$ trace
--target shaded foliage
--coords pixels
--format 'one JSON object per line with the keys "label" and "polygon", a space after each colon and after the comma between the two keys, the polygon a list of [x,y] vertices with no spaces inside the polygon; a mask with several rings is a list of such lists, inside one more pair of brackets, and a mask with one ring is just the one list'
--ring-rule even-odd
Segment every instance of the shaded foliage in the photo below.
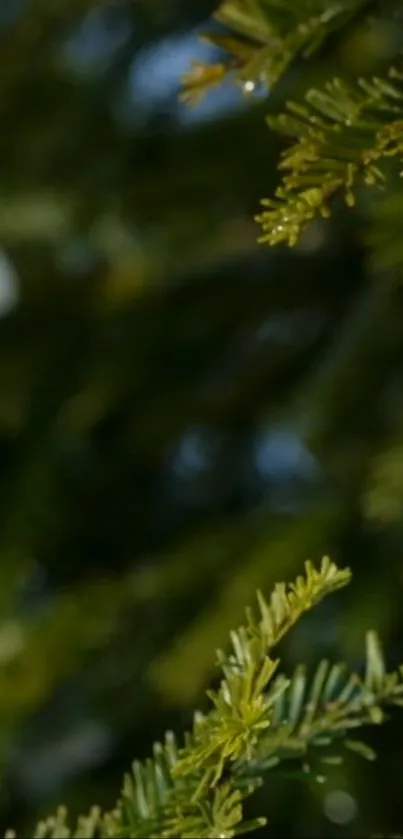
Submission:
{"label": "shaded foliage", "polygon": [[[4,267],[4,307],[0,324],[0,688],[1,822],[22,828],[62,799],[82,813],[93,800],[113,806],[123,769],[170,725],[180,730],[214,671],[214,649],[223,642],[259,586],[265,592],[276,580],[294,575],[305,557],[330,552],[352,566],[357,579],[342,608],[326,606],[284,650],[287,663],[327,656],[358,658],[363,628],[373,624],[380,631],[393,659],[401,641],[401,514],[395,501],[393,519],[375,516],[366,502],[389,450],[401,438],[402,308],[397,239],[400,194],[385,193],[371,210],[382,223],[369,229],[365,199],[351,211],[336,201],[330,220],[309,225],[294,251],[257,249],[254,217],[261,197],[275,192],[281,139],[267,131],[263,116],[284,111],[286,98],[300,101],[307,86],[319,88],[340,71],[380,74],[386,58],[379,51],[391,7],[380,12],[378,4],[351,4],[355,20],[327,34],[307,63],[299,49],[268,99],[239,96],[231,112],[223,99],[204,118],[178,102],[179,79],[165,97],[153,99],[153,68],[169,37],[176,51],[198,23],[204,31],[212,4],[168,2],[33,2],[9,4],[1,35],[0,240],[11,266]],[[350,779],[354,792],[371,804],[360,813],[358,829],[394,827],[395,782],[391,768],[387,784],[362,771]],[[313,829],[304,790],[293,815],[278,797],[278,825],[291,835]],[[382,750],[391,767],[398,765],[401,731],[394,724]],[[10,268],[17,272],[17,306],[6,295]],[[136,73],[143,66],[150,84],[144,96]],[[315,829],[332,830],[319,809]],[[368,37],[365,15],[376,11]],[[373,266],[374,239],[380,257]],[[401,33],[397,15],[392,32]]]}

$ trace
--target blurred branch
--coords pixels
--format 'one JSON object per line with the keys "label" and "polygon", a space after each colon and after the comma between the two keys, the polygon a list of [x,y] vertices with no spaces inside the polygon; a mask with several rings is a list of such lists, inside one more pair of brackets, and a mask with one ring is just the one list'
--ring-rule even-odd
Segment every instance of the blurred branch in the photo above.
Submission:
{"label": "blurred branch", "polygon": [[320,48],[330,34],[345,26],[362,10],[371,5],[371,0],[346,0],[330,3],[326,0],[295,0],[291,3],[266,0],[224,0],[213,17],[231,31],[232,35],[209,33],[203,37],[211,43],[223,49],[230,57],[227,61],[210,66],[197,64],[183,78],[184,89],[183,98],[191,104],[196,104],[205,93],[229,74],[242,86],[246,93],[252,92],[257,85],[264,84],[270,91],[298,56],[307,57]]}

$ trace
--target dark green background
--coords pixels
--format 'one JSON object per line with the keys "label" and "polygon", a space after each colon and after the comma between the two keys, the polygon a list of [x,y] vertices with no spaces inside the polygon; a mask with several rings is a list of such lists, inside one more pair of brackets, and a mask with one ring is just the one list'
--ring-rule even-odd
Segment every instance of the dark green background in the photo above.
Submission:
{"label": "dark green background", "polygon": [[[354,584],[305,620],[283,647],[284,667],[329,655],[361,668],[365,630],[380,630],[391,667],[403,660],[403,297],[398,270],[372,268],[366,193],[353,212],[338,204],[330,221],[314,223],[294,250],[257,247],[254,219],[261,198],[274,192],[281,141],[269,133],[263,117],[304,86],[300,66],[268,98],[248,99],[229,91],[232,110],[214,93],[203,106],[204,117],[191,120],[177,100],[178,85],[156,102],[152,97],[153,67],[165,59],[168,74],[187,34],[199,57],[195,28],[206,23],[214,3],[191,1],[2,0],[0,11],[0,244],[18,275],[18,302],[0,323],[0,823],[28,835],[36,818],[64,802],[75,812],[96,803],[112,807],[132,758],[145,756],[167,727],[186,728],[214,672],[214,652],[238,622],[258,587],[268,594],[274,582],[294,578],[308,557],[317,562],[324,553],[354,569]],[[401,765],[402,720],[397,713],[388,727],[367,736],[380,751],[379,763],[368,765],[353,757],[342,769],[330,769],[326,785],[273,778],[251,805],[251,813],[267,815],[272,836],[346,835],[403,829]],[[346,790],[356,803],[356,817],[341,828],[326,816],[331,790]],[[328,66],[323,52],[312,61],[308,78],[320,84]],[[332,59],[349,69],[342,37],[332,45]],[[137,87],[133,67],[141,67],[142,89]],[[171,38],[171,55],[158,51]]]}

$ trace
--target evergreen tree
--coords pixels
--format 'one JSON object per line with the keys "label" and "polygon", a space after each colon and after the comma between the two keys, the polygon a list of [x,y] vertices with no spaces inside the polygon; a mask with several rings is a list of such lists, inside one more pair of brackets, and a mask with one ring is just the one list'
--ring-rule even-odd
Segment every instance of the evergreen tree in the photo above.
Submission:
{"label": "evergreen tree", "polygon": [[[360,657],[361,625],[376,625],[396,662],[401,641],[402,447],[401,375],[403,356],[400,274],[401,251],[402,15],[399,3],[364,0],[230,0],[219,5],[207,38],[220,51],[216,63],[197,63],[185,74],[182,98],[187,106],[228,80],[237,82],[247,101],[245,110],[178,132],[176,96],[160,110],[128,102],[127,82],[144,52],[160,40],[206,17],[210,4],[174,2],[103,3],[69,2],[6,3],[1,11],[2,108],[0,237],[20,281],[20,304],[1,321],[0,402],[1,511],[0,743],[7,781],[2,818],[14,824],[28,773],[29,742],[49,744],[68,721],[74,731],[89,714],[105,721],[133,756],[141,728],[154,729],[161,696],[173,709],[193,707],[214,671],[214,654],[259,588],[267,592],[278,579],[294,577],[306,557],[331,551],[353,566],[357,582],[337,614],[325,602],[323,623],[311,623],[298,649],[286,647],[286,656],[313,662],[337,646],[343,659]],[[224,739],[210,755],[205,740],[220,734],[224,698],[251,674],[221,657],[228,686],[211,695],[219,711],[196,719],[193,737],[178,761],[172,739],[126,783],[120,811],[102,820],[96,812],[77,832],[141,836],[149,819],[153,835],[234,835],[243,823],[242,796],[256,785],[245,770],[259,751],[258,779],[278,771],[274,746],[250,728],[242,741]],[[305,674],[277,681],[268,648],[257,662],[260,691],[253,695],[266,726],[275,714],[298,728],[305,713]],[[368,676],[353,695],[363,722],[380,719],[378,700],[397,698],[399,680],[385,677],[375,635],[368,636]],[[320,719],[339,672],[321,665],[314,680]],[[234,639],[239,660],[269,621],[263,600],[261,618]],[[77,811],[93,797],[90,781],[82,794],[80,775],[70,796]],[[364,827],[381,820],[372,791],[377,781],[368,781],[370,807]],[[62,813],[40,830],[60,837],[67,831]],[[327,564],[317,579],[309,565],[302,598],[330,572]],[[275,446],[288,448],[287,470],[273,469]],[[263,472],[255,451],[268,444],[270,469]],[[336,645],[320,629],[342,622]],[[384,753],[399,755],[399,731],[391,726],[393,743]],[[86,41],[89,28],[98,46],[93,57]],[[152,806],[161,794],[165,802],[157,820]],[[255,249],[255,213],[261,245]],[[31,829],[33,812],[21,815]],[[263,436],[269,425],[274,441]]]}

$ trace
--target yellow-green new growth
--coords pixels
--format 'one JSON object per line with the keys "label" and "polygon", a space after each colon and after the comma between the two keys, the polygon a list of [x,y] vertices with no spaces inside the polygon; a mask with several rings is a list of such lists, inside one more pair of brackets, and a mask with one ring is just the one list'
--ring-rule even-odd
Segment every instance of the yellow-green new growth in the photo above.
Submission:
{"label": "yellow-green new growth", "polygon": [[229,654],[219,651],[217,660],[223,676],[219,689],[208,692],[212,709],[204,715],[196,712],[193,727],[180,748],[173,733],[167,733],[164,744],[155,744],[152,757],[142,764],[134,762],[132,773],[125,778],[122,794],[115,811],[102,815],[96,807],[71,830],[67,824],[66,813],[61,807],[55,817],[39,824],[34,835],[40,839],[70,837],[152,837],[156,839],[232,837],[251,831],[265,823],[262,817],[246,823],[243,818],[243,803],[264,781],[270,771],[278,771],[282,764],[290,761],[302,772],[309,773],[311,760],[315,753],[326,763],[341,759],[333,750],[347,748],[371,760],[374,754],[366,745],[349,737],[355,728],[383,722],[386,706],[403,704],[403,670],[387,675],[378,639],[373,632],[367,635],[366,671],[363,678],[349,673],[343,665],[322,661],[310,679],[304,667],[298,667],[290,678],[278,672],[280,662],[271,657],[272,650],[301,616],[328,595],[347,584],[352,576],[348,569],[339,569],[326,557],[318,571],[307,561],[304,574],[293,585],[278,584],[268,601],[259,593],[257,614],[247,609],[247,623],[232,634]]}
{"label": "yellow-green new growth", "polygon": [[[332,202],[339,196],[352,208],[361,185],[382,187],[389,180],[394,183],[396,169],[387,165],[390,158],[403,156],[403,69],[400,44],[394,44],[390,41],[390,67],[384,78],[360,78],[351,83],[336,77],[320,90],[312,89],[307,93],[304,104],[289,102],[286,113],[268,119],[270,127],[286,136],[293,144],[283,154],[278,168],[284,175],[273,197],[261,200],[263,210],[255,217],[262,231],[258,241],[272,246],[282,243],[292,246],[297,243],[307,224],[314,218],[330,216]],[[377,13],[382,28],[382,4],[369,0],[265,0],[223,0],[214,17],[228,29],[228,33],[207,32],[207,40],[224,50],[223,58],[216,64],[196,63],[183,78],[182,99],[195,105],[203,94],[230,76],[248,95],[263,87],[269,93],[296,59],[306,59],[325,44],[327,38],[355,18],[371,29],[371,8],[378,6]],[[371,234],[375,248],[375,262],[391,264],[401,263],[402,253],[398,231],[401,213],[401,195],[395,208],[388,201],[381,211],[381,217]],[[393,13],[398,21],[399,9],[397,4]],[[387,212],[386,223],[382,224],[382,215]]]}
{"label": "yellow-green new growth", "polygon": [[266,199],[261,202],[265,210],[255,218],[264,230],[259,242],[274,245],[283,242],[294,245],[308,221],[319,215],[325,217],[330,215],[330,202],[340,194],[351,207],[355,202],[355,191],[360,184],[383,186],[386,174],[378,167],[390,157],[403,156],[403,73],[400,65],[391,67],[387,79],[359,79],[355,86],[338,79],[329,82],[322,91],[312,90],[307,93],[305,106],[288,103],[288,113],[269,119],[270,127],[296,142],[283,153],[279,168],[286,173],[273,199]]}

